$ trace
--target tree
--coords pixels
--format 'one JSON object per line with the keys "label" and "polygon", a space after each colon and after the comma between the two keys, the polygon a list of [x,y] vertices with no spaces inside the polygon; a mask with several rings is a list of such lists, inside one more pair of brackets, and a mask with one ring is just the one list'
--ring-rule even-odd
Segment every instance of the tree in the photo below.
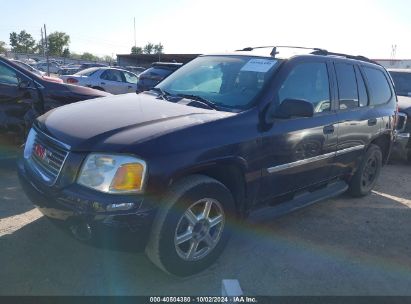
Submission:
{"label": "tree", "polygon": [[155,46],[151,43],[148,43],[144,46],[143,51],[146,54],[152,54],[154,47]]}
{"label": "tree", "polygon": [[6,43],[2,41],[0,41],[0,54],[2,54],[6,52],[7,51],[6,47]]}
{"label": "tree", "polygon": [[19,53],[30,53],[35,51],[36,47],[35,48],[36,43],[32,36],[24,30],[23,30],[18,34],[15,32],[10,33],[10,44],[12,48],[13,51]]}
{"label": "tree", "polygon": [[86,52],[81,55],[81,59],[85,60],[94,61],[98,61],[99,59],[100,58],[88,52]]}
{"label": "tree", "polygon": [[131,54],[132,54],[136,55],[141,54],[143,53],[143,49],[141,47],[133,46],[131,49]]}
{"label": "tree", "polygon": [[57,31],[48,35],[47,40],[48,38],[48,45],[49,55],[56,56],[63,56],[63,54],[64,50],[69,48],[68,47],[70,42],[70,36],[63,32],[59,32]]}
{"label": "tree", "polygon": [[157,43],[159,44],[154,45],[154,53],[157,54],[163,54],[164,47],[161,43]]}
{"label": "tree", "polygon": [[103,57],[103,59],[102,57],[103,61],[108,62],[110,63],[114,61],[114,58],[111,56],[107,55]]}
{"label": "tree", "polygon": [[63,52],[62,53],[62,57],[67,58],[71,57],[70,56],[70,52],[69,48],[64,48]]}

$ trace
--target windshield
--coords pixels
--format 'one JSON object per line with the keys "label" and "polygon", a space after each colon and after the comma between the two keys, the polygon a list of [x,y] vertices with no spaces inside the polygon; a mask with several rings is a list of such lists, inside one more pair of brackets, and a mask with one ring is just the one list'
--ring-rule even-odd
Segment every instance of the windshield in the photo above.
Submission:
{"label": "windshield", "polygon": [[76,73],[75,75],[86,76],[90,76],[96,72],[99,68],[98,67],[95,67],[91,68],[85,69]]}
{"label": "windshield", "polygon": [[395,85],[396,93],[399,95],[403,95],[407,96],[411,94],[411,71],[409,72],[393,72],[391,71],[390,73],[393,79]]}
{"label": "windshield", "polygon": [[204,56],[196,58],[176,71],[156,87],[172,95],[191,95],[200,97],[221,107],[236,109],[248,109],[252,104],[254,99],[260,92],[277,67],[279,60],[272,58],[267,58],[247,56]]}

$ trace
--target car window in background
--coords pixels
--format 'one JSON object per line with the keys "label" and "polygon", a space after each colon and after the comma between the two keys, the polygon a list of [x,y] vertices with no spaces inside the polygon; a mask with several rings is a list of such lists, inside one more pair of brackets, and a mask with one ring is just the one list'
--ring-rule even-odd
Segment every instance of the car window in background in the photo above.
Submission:
{"label": "car window in background", "polygon": [[123,82],[123,79],[122,72],[117,70],[106,70],[100,77],[100,78],[105,80],[119,82]]}
{"label": "car window in background", "polygon": [[125,79],[125,80],[127,83],[136,84],[138,82],[138,78],[134,74],[127,72],[123,72]]}
{"label": "car window in background", "polygon": [[92,68],[85,69],[76,73],[75,75],[86,76],[90,76],[94,74],[95,72],[99,70],[99,68],[94,68],[96,67]]}
{"label": "car window in background", "polygon": [[344,63],[335,63],[335,67],[337,79],[338,86],[339,100],[339,109],[342,110],[348,109],[355,108],[359,106],[358,90],[357,85],[357,81],[355,73],[354,66],[350,64]]}
{"label": "car window in background", "polygon": [[370,104],[373,105],[383,104],[388,102],[391,96],[391,90],[389,85],[387,79],[382,71],[373,68],[363,67],[366,77],[368,81],[368,85],[370,92]]}
{"label": "car window in background", "polygon": [[0,63],[0,83],[2,84],[13,85],[17,85],[19,81],[16,73],[14,70]]}
{"label": "car window in background", "polygon": [[320,112],[329,111],[331,107],[330,100],[330,95],[328,75],[326,63],[313,62],[311,63],[303,63],[298,65],[291,71],[279,90],[279,101],[280,103],[287,99],[296,99],[309,101],[313,104],[315,112]]}
{"label": "car window in background", "polygon": [[395,86],[396,93],[399,95],[403,95],[408,96],[411,92],[411,71],[409,72],[400,72],[390,71],[390,73],[393,79]]}

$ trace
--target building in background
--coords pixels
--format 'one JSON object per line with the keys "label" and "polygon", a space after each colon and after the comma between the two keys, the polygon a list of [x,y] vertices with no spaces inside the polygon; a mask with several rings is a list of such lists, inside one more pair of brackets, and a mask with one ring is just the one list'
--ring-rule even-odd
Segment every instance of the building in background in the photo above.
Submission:
{"label": "building in background", "polygon": [[201,54],[137,54],[139,55],[131,54],[117,54],[117,64],[120,66],[137,66],[146,67],[146,68],[150,67],[153,62],[176,62],[185,64],[186,63],[199,56]]}
{"label": "building in background", "polygon": [[383,66],[387,69],[411,69],[411,59],[372,59]]}

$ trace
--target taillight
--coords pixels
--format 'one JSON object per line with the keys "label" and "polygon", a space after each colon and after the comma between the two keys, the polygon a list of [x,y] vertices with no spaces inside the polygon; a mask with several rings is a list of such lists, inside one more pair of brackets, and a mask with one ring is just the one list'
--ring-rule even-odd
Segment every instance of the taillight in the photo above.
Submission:
{"label": "taillight", "polygon": [[78,83],[78,80],[74,78],[69,78],[65,81],[69,84],[74,84]]}

